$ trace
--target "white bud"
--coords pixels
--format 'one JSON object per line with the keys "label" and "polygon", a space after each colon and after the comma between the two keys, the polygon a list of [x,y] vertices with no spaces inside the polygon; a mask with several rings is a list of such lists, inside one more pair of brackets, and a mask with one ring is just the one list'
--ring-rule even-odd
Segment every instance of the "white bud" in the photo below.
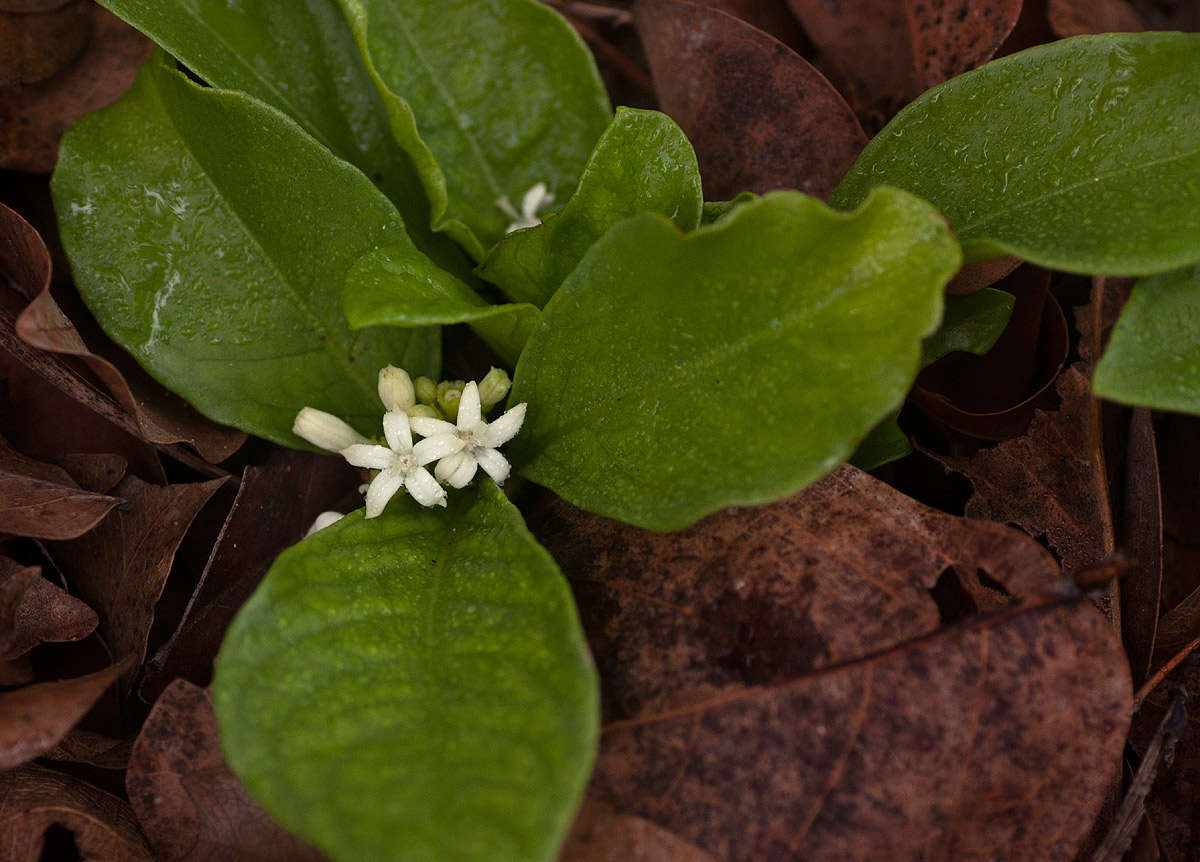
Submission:
{"label": "white bud", "polygon": [[415,404],[415,393],[413,383],[408,373],[403,369],[389,365],[380,370],[378,378],[378,394],[386,410],[390,412],[404,411]]}
{"label": "white bud", "polygon": [[316,447],[330,451],[339,452],[351,445],[369,442],[366,438],[360,434],[344,421],[330,414],[313,408],[305,407],[297,415],[292,429],[295,434]]}
{"label": "white bud", "polygon": [[306,534],[306,538],[311,535],[330,526],[345,517],[344,514],[334,511],[326,511],[319,514]]}

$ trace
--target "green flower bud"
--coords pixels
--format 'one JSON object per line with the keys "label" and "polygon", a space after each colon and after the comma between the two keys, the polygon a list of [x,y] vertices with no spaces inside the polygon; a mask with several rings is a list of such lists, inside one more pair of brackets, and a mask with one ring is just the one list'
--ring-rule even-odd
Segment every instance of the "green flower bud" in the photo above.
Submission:
{"label": "green flower bud", "polygon": [[425,377],[418,377],[414,382],[416,400],[424,405],[433,406],[437,403],[438,391],[437,384],[429,378]]}
{"label": "green flower bud", "polygon": [[457,420],[459,403],[466,381],[441,381],[437,386],[437,406],[449,421],[453,422]]}
{"label": "green flower bud", "polygon": [[418,404],[411,407],[407,408],[406,413],[410,418],[421,417],[440,419],[444,418],[440,412],[435,408],[425,404]]}
{"label": "green flower bud", "polygon": [[505,369],[493,367],[478,385],[482,411],[485,415],[506,397],[511,387],[511,380]]}

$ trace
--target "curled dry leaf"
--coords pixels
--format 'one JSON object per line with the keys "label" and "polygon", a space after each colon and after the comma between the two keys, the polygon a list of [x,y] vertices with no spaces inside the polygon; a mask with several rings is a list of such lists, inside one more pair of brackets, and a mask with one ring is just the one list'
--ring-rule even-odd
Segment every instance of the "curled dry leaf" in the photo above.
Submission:
{"label": "curled dry leaf", "polygon": [[[1002,525],[964,520],[928,509],[853,468],[845,467],[795,497],[769,506],[717,514],[681,534],[651,534],[558,507],[550,509],[543,538],[572,581],[601,675],[605,726],[590,797],[624,814],[645,818],[722,859],[993,858],[1000,847],[1007,858],[1069,859],[1087,834],[1119,761],[1130,710],[1130,681],[1121,648],[1100,615],[1084,600],[1045,597],[1065,594],[1056,565],[1036,542]],[[994,607],[1008,600],[1005,592],[1030,600],[943,629],[941,621],[963,607]]]}
{"label": "curled dry leaf", "polygon": [[24,567],[7,558],[0,558],[0,661],[9,661],[18,658],[42,642],[76,641],[90,634],[97,627],[98,617],[92,609],[43,577],[37,567]]}
{"label": "curled dry leaf", "polygon": [[865,147],[866,137],[849,107],[824,77],[794,51],[765,33],[717,9],[678,0],[644,0],[635,5],[635,15],[662,107],[685,131],[696,151],[707,198],[729,199],[744,191],[762,193],[776,189],[796,189],[825,199]]}
{"label": "curled dry leaf", "polygon": [[975,67],[991,58],[1017,22],[1023,0],[788,0],[811,40],[820,50],[836,82],[870,131],[878,130],[900,108],[931,87]]}
{"label": "curled dry leaf", "polygon": [[560,856],[560,862],[717,862],[715,857],[644,818],[616,813],[611,806],[588,800],[577,816],[571,832]]}
{"label": "curled dry leaf", "polygon": [[91,34],[91,4],[86,0],[68,0],[37,9],[12,9],[8,3],[0,4],[0,88],[23,84],[32,84],[50,77],[76,60],[88,44]]}
{"label": "curled dry leaf", "polygon": [[129,503],[113,513],[94,530],[78,539],[50,544],[50,553],[71,584],[100,615],[100,632],[116,655],[134,654],[139,665],[145,654],[156,603],[162,592],[178,546],[195,516],[225,480],[157,487],[129,475],[113,491]]}
{"label": "curled dry leaf", "polygon": [[38,757],[53,748],[89,710],[100,696],[130,665],[126,660],[87,676],[61,681],[40,683],[0,694],[0,770],[9,769]]}
{"label": "curled dry leaf", "polygon": [[37,862],[41,861],[45,834],[53,826],[63,827],[71,832],[81,858],[127,862],[154,859],[140,831],[129,806],[121,800],[73,777],[34,766],[25,766],[0,773],[0,856],[8,862]]}
{"label": "curled dry leaf", "polygon": [[[92,352],[51,295],[52,258],[39,233],[17,213],[0,204],[0,269],[9,274],[16,289],[29,303],[16,319],[15,332],[25,343],[42,351],[81,359],[109,391],[132,422],[137,435],[152,443],[188,442],[210,461],[222,461],[239,448],[247,437],[243,432],[215,424],[201,416],[179,399],[148,379],[143,372],[124,359],[124,372],[111,361]],[[139,383],[137,392],[131,387],[130,380]]]}
{"label": "curled dry leaf", "polygon": [[1047,0],[1047,18],[1054,33],[1060,37],[1065,38],[1079,35],[1122,32],[1139,32],[1146,29],[1140,15],[1125,0]]}
{"label": "curled dry leaf", "polygon": [[48,539],[69,539],[77,537],[92,529],[120,500],[116,498],[81,490],[63,468],[24,457],[0,437],[0,531],[14,535]]}
{"label": "curled dry leaf", "polygon": [[325,858],[314,849],[277,826],[245,790],[227,766],[219,748],[217,726],[208,692],[180,679],[166,688],[150,713],[134,745],[126,782],[129,800],[160,860],[179,862],[186,860],[246,859],[300,862]]}
{"label": "curled dry leaf", "polygon": [[149,40],[98,5],[77,2],[92,19],[90,40],[85,51],[72,66],[51,78],[37,83],[11,86],[0,92],[0,168],[49,173],[55,165],[59,140],[66,129],[82,115],[112,103],[131,86],[138,66],[149,57],[153,45]]}

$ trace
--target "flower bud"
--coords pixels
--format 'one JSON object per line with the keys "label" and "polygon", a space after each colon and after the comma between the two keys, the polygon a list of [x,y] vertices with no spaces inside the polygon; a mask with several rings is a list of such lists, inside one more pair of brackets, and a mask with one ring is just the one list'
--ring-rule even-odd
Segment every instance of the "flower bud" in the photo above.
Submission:
{"label": "flower bud", "polygon": [[423,417],[439,419],[443,419],[442,415],[436,408],[423,404],[418,404],[408,408],[405,411],[410,418]]}
{"label": "flower bud", "polygon": [[457,379],[457,381],[443,381],[437,385],[437,406],[450,422],[457,421],[458,408],[465,382]]}
{"label": "flower bud", "polygon": [[486,414],[506,397],[511,387],[511,381],[508,374],[504,369],[493,367],[478,384],[478,388],[481,404],[482,412]]}
{"label": "flower bud", "polygon": [[295,434],[316,447],[330,451],[339,452],[351,445],[368,442],[366,438],[341,419],[328,413],[305,406],[297,415],[292,429]]}
{"label": "flower bud", "polygon": [[390,412],[405,410],[416,402],[413,382],[406,371],[395,366],[387,365],[380,370],[378,378],[378,394],[386,410]]}
{"label": "flower bud", "polygon": [[335,511],[326,511],[319,514],[305,535],[306,538],[311,535],[330,526],[343,518],[345,515]]}
{"label": "flower bud", "polygon": [[418,377],[415,382],[415,393],[417,401],[424,405],[433,406],[437,404],[437,385],[434,381],[427,377]]}

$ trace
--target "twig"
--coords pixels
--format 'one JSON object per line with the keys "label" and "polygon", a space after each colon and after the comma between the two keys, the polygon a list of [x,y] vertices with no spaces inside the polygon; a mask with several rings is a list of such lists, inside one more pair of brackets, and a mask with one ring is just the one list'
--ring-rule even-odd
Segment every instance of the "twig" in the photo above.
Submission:
{"label": "twig", "polygon": [[1133,707],[1135,712],[1139,709],[1153,689],[1157,687],[1170,672],[1200,646],[1200,636],[1191,641],[1144,683],[1134,696]]}

